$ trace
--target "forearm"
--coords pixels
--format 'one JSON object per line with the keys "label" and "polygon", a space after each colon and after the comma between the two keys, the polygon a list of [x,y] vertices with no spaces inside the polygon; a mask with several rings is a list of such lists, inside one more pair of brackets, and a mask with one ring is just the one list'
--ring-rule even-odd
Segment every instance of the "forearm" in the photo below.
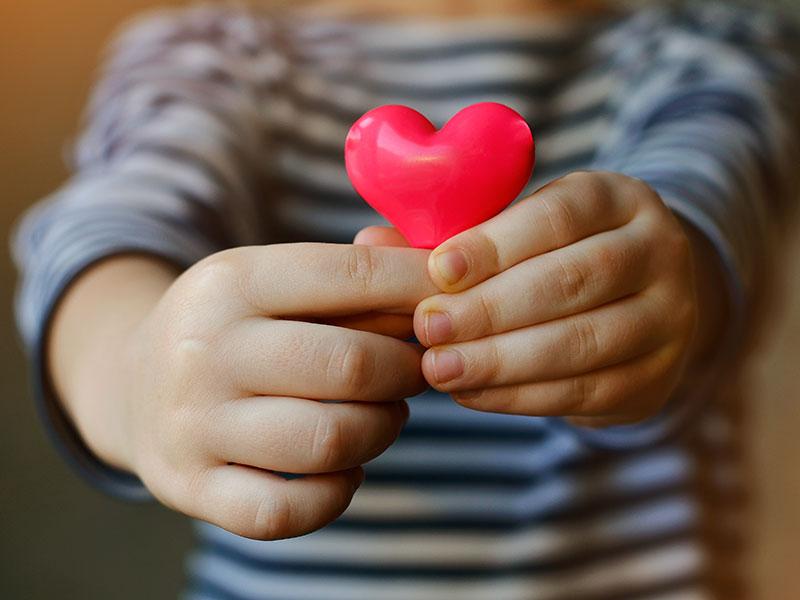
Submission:
{"label": "forearm", "polygon": [[70,286],[54,314],[48,334],[47,349],[47,363],[56,396],[87,445],[100,459],[118,468],[130,470],[131,465],[125,449],[126,429],[124,392],[137,383],[132,376],[133,366],[126,353],[130,336],[163,295],[177,275],[175,268],[158,259],[141,255],[123,255],[103,261],[88,270]]}

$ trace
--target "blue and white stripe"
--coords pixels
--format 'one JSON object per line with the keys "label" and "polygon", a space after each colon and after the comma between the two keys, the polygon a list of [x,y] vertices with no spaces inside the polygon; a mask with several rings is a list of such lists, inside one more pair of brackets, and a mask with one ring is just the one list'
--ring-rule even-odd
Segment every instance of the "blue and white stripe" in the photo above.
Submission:
{"label": "blue and white stripe", "polygon": [[[49,317],[65,286],[96,260],[125,251],[149,252],[185,267],[214,251],[235,245],[292,240],[348,241],[361,226],[383,222],[354,193],[343,171],[342,143],[349,125],[366,110],[383,103],[409,103],[440,125],[465,104],[492,99],[512,106],[536,126],[538,163],[529,191],[573,169],[591,168],[621,171],[648,181],[674,210],[708,236],[724,259],[737,314],[728,340],[734,349],[741,337],[769,250],[766,240],[788,210],[797,181],[797,62],[786,25],[761,13],[716,6],[700,9],[650,9],[576,20],[502,19],[443,22],[314,20],[207,6],[149,15],[126,29],[117,39],[87,115],[87,126],[74,154],[75,177],[51,197],[30,210],[18,229],[13,250],[23,275],[17,305],[19,323],[37,372],[40,408],[52,437],[78,472],[109,493],[134,500],[148,496],[140,481],[103,465],[87,451],[48,389],[41,351]],[[474,413],[433,392],[410,400],[411,420],[394,446],[367,466],[367,479],[344,516],[325,529],[300,538],[268,543],[243,539],[204,523],[197,526],[200,544],[188,562],[191,579],[187,597],[196,600],[303,599],[543,600],[682,599],[729,598],[733,579],[719,579],[714,564],[727,558],[740,534],[736,526],[741,487],[735,398],[715,402],[714,379],[689,383],[663,414],[641,425],[597,431],[577,429],[560,420]]]}

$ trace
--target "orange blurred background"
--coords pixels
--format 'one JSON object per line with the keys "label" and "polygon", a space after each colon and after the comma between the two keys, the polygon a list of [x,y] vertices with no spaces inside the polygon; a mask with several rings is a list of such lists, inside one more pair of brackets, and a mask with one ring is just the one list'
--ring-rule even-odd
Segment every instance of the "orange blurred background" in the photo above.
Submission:
{"label": "orange blurred background", "polygon": [[[101,496],[76,479],[51,449],[34,414],[11,316],[11,298],[14,276],[5,241],[14,218],[26,207],[58,186],[67,175],[62,158],[64,149],[75,131],[104,42],[125,16],[146,8],[181,3],[147,0],[7,0],[0,4],[0,184],[3,191],[0,213],[0,381],[0,597],[16,599],[65,598],[93,599],[174,598],[181,586],[183,554],[192,544],[188,521],[156,506],[127,505]],[[796,236],[781,270],[774,275],[786,283],[780,302],[773,309],[769,327],[743,380],[749,390],[752,426],[746,444],[751,453],[755,485],[755,545],[750,563],[759,600],[797,600],[800,596],[800,467],[800,365],[800,236]],[[783,3],[800,13],[800,1],[792,0]]]}

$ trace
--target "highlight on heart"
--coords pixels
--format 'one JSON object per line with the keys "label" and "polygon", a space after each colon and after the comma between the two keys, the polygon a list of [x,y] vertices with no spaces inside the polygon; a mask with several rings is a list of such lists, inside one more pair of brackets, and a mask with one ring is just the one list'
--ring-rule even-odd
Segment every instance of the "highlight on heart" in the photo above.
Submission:
{"label": "highlight on heart", "polygon": [[424,115],[409,107],[397,105],[382,106],[368,111],[351,126],[345,142],[345,162],[347,173],[354,187],[364,200],[395,226],[413,247],[432,249],[447,239],[498,214],[518,196],[530,179],[535,162],[535,142],[530,126],[516,111],[499,103],[483,101],[460,110],[439,131]]}

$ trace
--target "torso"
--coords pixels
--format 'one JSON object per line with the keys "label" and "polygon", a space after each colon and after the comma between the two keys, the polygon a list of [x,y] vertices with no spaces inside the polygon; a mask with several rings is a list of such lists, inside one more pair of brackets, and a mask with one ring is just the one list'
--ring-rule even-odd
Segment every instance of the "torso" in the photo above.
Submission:
{"label": "torso", "polygon": [[[366,481],[343,517],[322,531],[297,539],[267,543],[244,540],[207,525],[199,527],[203,544],[191,564],[201,599],[223,590],[232,598],[484,600],[638,598],[705,598],[706,554],[700,535],[702,510],[697,500],[697,451],[684,439],[635,452],[619,453],[592,450],[553,420],[474,413],[433,392],[410,400],[411,419],[398,441],[383,455],[368,465]],[[614,51],[613,24],[606,16],[575,21],[528,15],[523,19],[466,19],[453,22],[382,21],[356,24],[338,19],[322,22],[289,19],[277,27],[274,60],[281,64],[280,76],[267,82],[269,102],[265,105],[272,151],[265,159],[270,193],[264,218],[272,240],[349,242],[361,227],[383,221],[356,196],[345,175],[342,150],[347,129],[363,112],[383,103],[411,104],[440,126],[461,107],[480,101],[498,101],[513,107],[532,124],[537,141],[537,168],[526,193],[569,171],[588,167],[610,126],[608,102],[617,81],[608,57]]]}

